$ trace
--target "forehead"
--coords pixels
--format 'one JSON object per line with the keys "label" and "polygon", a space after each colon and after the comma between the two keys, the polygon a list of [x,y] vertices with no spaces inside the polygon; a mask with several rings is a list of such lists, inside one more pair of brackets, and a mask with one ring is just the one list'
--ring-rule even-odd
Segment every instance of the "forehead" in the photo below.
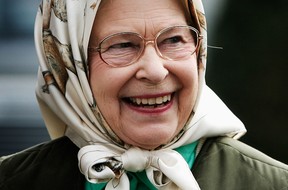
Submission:
{"label": "forehead", "polygon": [[187,13],[186,9],[182,0],[118,0],[105,0],[101,2],[101,3],[97,13],[93,27],[94,32],[103,37],[108,34],[115,32],[129,31],[136,32],[149,35],[149,33],[156,33],[165,27],[174,25],[187,24],[188,20]]}

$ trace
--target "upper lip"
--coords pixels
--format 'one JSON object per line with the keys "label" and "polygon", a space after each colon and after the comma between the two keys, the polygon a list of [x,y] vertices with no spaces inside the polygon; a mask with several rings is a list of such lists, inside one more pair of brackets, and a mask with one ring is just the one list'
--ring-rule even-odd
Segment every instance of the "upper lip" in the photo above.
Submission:
{"label": "upper lip", "polygon": [[161,97],[169,95],[172,95],[172,92],[168,92],[166,93],[151,94],[139,95],[138,95],[126,97],[127,98],[138,98],[145,99],[154,98]]}

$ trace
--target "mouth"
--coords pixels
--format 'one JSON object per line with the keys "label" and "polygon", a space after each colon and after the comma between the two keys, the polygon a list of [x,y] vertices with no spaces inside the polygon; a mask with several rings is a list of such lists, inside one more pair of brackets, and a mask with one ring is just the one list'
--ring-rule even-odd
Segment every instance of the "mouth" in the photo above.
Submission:
{"label": "mouth", "polygon": [[147,98],[129,97],[123,98],[124,102],[125,102],[132,106],[146,108],[158,108],[163,107],[170,103],[173,98],[173,94],[169,94],[161,96]]}

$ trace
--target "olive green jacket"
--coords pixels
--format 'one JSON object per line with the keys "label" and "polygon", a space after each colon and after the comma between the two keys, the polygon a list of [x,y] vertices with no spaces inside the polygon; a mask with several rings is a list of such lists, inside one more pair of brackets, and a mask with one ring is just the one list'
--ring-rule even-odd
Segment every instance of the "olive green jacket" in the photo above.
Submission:
{"label": "olive green jacket", "polygon": [[[206,140],[192,168],[192,172],[202,190],[288,190],[288,166],[272,159],[256,150],[236,140],[225,137],[219,137]],[[21,189],[38,190],[84,190],[85,177],[79,172],[78,165],[77,154],[79,149],[67,137],[63,137],[50,142],[45,143],[8,157],[2,157],[0,161],[0,190],[17,190]]]}

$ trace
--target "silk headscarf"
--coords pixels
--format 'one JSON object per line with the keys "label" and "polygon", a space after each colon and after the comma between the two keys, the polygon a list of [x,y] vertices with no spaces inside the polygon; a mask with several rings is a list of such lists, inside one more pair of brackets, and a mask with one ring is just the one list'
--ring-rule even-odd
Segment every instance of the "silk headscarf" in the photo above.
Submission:
{"label": "silk headscarf", "polygon": [[36,17],[35,26],[35,44],[39,62],[38,82],[36,88],[36,96],[48,131],[52,139],[67,135],[80,149],[78,154],[80,171],[84,174],[87,180],[93,183],[108,182],[106,189],[129,189],[129,181],[125,171],[135,172],[145,170],[148,178],[157,189],[200,189],[186,162],[174,149],[206,137],[217,136],[229,136],[237,139],[246,132],[244,125],[225,105],[206,84],[205,79],[207,52],[207,35],[205,14],[201,0],[185,0],[186,7],[197,28],[203,36],[198,52],[199,86],[196,103],[189,119],[179,134],[169,143],[154,151],[149,151],[127,145],[121,141],[106,122],[97,106],[90,88],[88,79],[89,73],[89,68],[87,60],[87,50],[90,34],[95,16],[101,0],[43,0]]}

